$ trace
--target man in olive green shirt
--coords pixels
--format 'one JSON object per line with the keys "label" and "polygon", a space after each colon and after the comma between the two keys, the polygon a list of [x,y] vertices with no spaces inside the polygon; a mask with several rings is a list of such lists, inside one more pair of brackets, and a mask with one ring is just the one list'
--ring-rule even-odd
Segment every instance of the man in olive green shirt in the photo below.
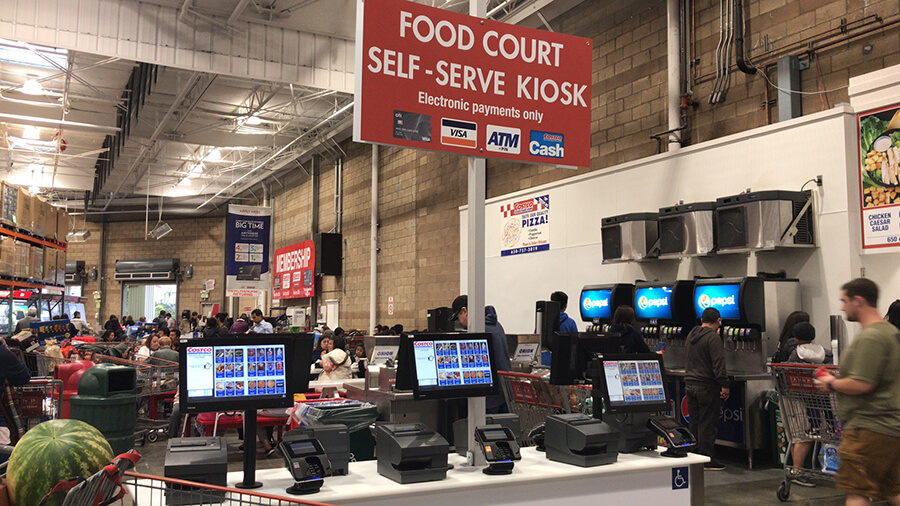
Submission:
{"label": "man in olive green shirt", "polygon": [[859,322],[863,330],[840,356],[840,378],[823,371],[816,383],[821,390],[837,393],[839,419],[842,426],[842,438],[839,450],[840,465],[836,481],[837,488],[846,493],[846,506],[869,505],[870,499],[883,498],[895,506],[900,506],[900,330],[883,320],[877,308],[878,288],[870,279],[858,278],[842,286],[842,308],[849,321]]}

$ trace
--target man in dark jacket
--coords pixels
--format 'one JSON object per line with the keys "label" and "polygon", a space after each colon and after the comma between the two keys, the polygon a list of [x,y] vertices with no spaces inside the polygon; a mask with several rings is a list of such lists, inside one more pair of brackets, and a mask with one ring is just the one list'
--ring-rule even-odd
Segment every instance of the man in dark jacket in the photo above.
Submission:
{"label": "man in dark jacket", "polygon": [[693,328],[687,338],[686,374],[685,379],[691,429],[697,439],[697,453],[709,456],[712,461],[703,465],[706,470],[724,470],[724,466],[716,461],[714,457],[715,440],[718,432],[718,422],[722,402],[728,399],[729,392],[725,361],[723,342],[718,332],[721,321],[719,311],[714,308],[708,308],[703,311],[700,326]]}
{"label": "man in dark jacket", "polygon": [[560,305],[559,326],[559,332],[568,333],[578,332],[577,323],[565,313],[567,305],[568,298],[567,294],[561,291],[551,293],[550,300],[556,302]]}
{"label": "man in dark jacket", "polygon": [[[485,306],[485,332],[490,333],[492,338],[493,360],[497,371],[511,371],[511,365],[505,331],[498,320],[495,308],[491,306]],[[468,328],[468,322],[467,295],[460,295],[453,301],[452,306],[453,313],[450,321],[458,321],[462,327]],[[504,396],[500,395],[486,397],[486,414],[509,413]]]}
{"label": "man in dark jacket", "polygon": [[[27,384],[31,378],[29,369],[9,350],[4,342],[0,341],[0,386],[2,386],[4,380],[12,386],[21,386]],[[6,418],[0,411],[0,444],[10,445],[10,432]],[[7,462],[9,455],[3,453],[0,457],[0,463]]]}

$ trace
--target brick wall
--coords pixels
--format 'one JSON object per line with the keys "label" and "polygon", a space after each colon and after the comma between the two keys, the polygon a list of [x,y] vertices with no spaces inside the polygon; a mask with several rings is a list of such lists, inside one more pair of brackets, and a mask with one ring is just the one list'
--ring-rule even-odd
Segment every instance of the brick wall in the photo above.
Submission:
{"label": "brick wall", "polygon": [[[487,165],[487,197],[493,197],[656,154],[658,144],[648,136],[666,130],[666,5],[658,0],[609,1],[587,0],[551,23],[556,31],[594,39],[591,167],[577,170],[489,161]],[[380,152],[377,322],[388,324],[401,323],[407,328],[424,328],[426,309],[448,304],[459,291],[459,205],[465,204],[466,164],[464,157],[383,147]],[[734,70],[726,102],[713,106],[708,104],[715,73],[714,54],[719,35],[719,1],[694,0],[696,79],[692,92],[699,107],[685,112],[689,142],[697,143],[777,122],[777,104],[771,104],[767,115],[765,98],[776,99],[775,89],[767,84],[761,73],[750,77]],[[773,82],[778,78],[772,64],[777,56],[793,51],[799,41],[837,29],[842,18],[851,23],[877,13],[889,24],[900,11],[900,0],[745,0],[746,48],[752,61],[765,70]],[[345,142],[343,196],[344,276],[323,278],[318,286],[321,299],[341,300],[341,325],[347,328],[368,328],[371,146]],[[835,90],[825,95],[803,95],[802,109],[806,115],[847,101],[848,78],[900,63],[900,25],[893,25],[861,37],[820,47],[801,76],[803,91]],[[199,279],[220,276],[221,219],[190,225],[171,222],[176,231],[148,249],[140,237],[144,228],[138,225],[109,224],[112,242],[132,238],[108,249],[107,274],[111,276],[116,255],[180,256],[183,263],[195,263],[195,279],[182,290],[183,307],[196,307]],[[311,238],[310,220],[311,190],[308,173],[299,168],[269,184],[274,196],[274,239],[276,248]],[[319,227],[324,233],[334,228],[334,160],[326,156],[321,165]],[[117,283],[109,283],[106,306],[118,314],[121,296]],[[90,267],[97,252],[90,242],[71,248],[70,260],[82,251]],[[387,316],[387,297],[394,297],[394,316]],[[287,301],[287,305],[305,305],[303,301]]]}
{"label": "brick wall", "polygon": [[[184,309],[199,310],[203,279],[212,279],[216,280],[216,289],[210,295],[210,302],[220,302],[221,295],[224,239],[224,218],[203,218],[187,220],[166,220],[174,230],[158,241],[151,238],[144,240],[144,222],[117,222],[105,224],[87,223],[86,228],[92,232],[92,237],[85,243],[69,245],[67,260],[85,260],[87,271],[100,266],[100,240],[104,242],[106,262],[104,270],[97,281],[88,280],[84,288],[84,294],[89,299],[85,307],[89,323],[96,328],[113,313],[122,319],[122,283],[114,280],[116,260],[180,258],[182,268],[193,264],[193,278],[183,280],[179,285],[178,315]],[[103,300],[102,312],[98,321],[93,300],[93,293],[100,289]],[[136,320],[141,316],[147,316],[151,319],[154,315],[132,315]]]}

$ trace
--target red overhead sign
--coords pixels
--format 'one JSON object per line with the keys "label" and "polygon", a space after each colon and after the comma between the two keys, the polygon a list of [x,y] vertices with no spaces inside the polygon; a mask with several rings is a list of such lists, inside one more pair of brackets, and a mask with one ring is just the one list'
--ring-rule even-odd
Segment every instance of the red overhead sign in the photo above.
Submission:
{"label": "red overhead sign", "polygon": [[360,0],[357,19],[354,140],[538,164],[585,167],[590,165],[592,40],[490,21],[403,0]]}
{"label": "red overhead sign", "polygon": [[273,298],[280,300],[313,297],[315,293],[314,286],[315,247],[312,239],[297,244],[277,249],[274,258]]}

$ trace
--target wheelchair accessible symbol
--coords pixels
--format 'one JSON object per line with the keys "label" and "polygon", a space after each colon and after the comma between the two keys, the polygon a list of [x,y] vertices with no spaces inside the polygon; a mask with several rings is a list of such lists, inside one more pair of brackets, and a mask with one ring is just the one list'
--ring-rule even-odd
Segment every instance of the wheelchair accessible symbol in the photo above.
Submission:
{"label": "wheelchair accessible symbol", "polygon": [[687,489],[689,486],[689,480],[688,467],[679,467],[677,468],[672,468],[672,490]]}

